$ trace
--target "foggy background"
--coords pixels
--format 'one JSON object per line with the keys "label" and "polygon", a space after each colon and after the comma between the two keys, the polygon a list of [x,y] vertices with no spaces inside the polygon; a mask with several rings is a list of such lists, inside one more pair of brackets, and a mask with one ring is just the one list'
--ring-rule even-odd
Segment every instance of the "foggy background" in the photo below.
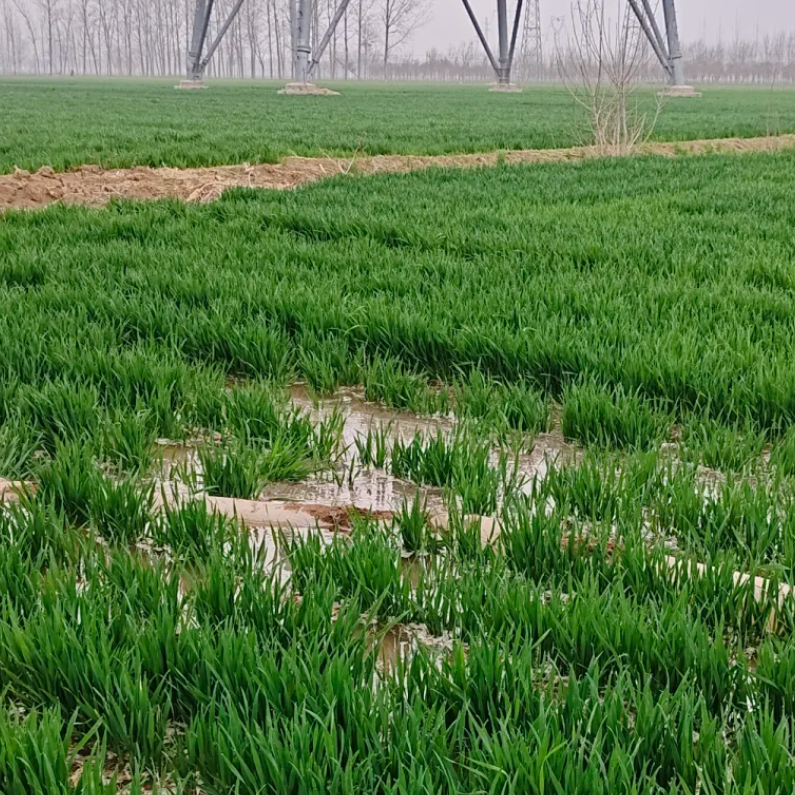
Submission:
{"label": "foggy background", "polygon": [[[738,37],[750,39],[787,30],[795,30],[795,0],[677,0],[676,5],[681,39],[688,42],[701,39],[711,43],[721,41],[728,42]],[[432,19],[415,33],[411,49],[416,56],[434,47],[444,52],[452,45],[476,39],[461,0],[432,0]],[[551,26],[551,17],[570,17],[571,0],[540,0],[540,12],[545,44],[552,45]],[[490,40],[496,40],[496,0],[469,0],[482,25],[488,20]],[[617,0],[609,0],[606,4],[608,11],[617,8]],[[514,5],[509,1],[509,9]]]}
{"label": "foggy background", "polygon": [[[189,38],[196,0],[0,0],[0,74],[184,76]],[[370,79],[484,81],[494,77],[460,0],[352,0],[315,73],[317,79]],[[686,73],[693,82],[795,83],[795,0],[677,0],[680,36],[683,44]],[[292,31],[290,21],[292,0],[246,0],[207,69],[207,77],[287,79],[292,71]],[[521,81],[556,79],[555,29],[563,42],[571,15],[571,0],[540,0],[541,58],[524,51],[520,29],[514,78]],[[471,0],[473,9],[496,50],[496,0]],[[327,27],[339,0],[314,0],[312,47]],[[236,0],[217,0],[210,23],[209,43],[225,20]],[[627,7],[627,0],[604,0],[606,13],[614,22]],[[654,82],[664,78],[653,57],[641,77]],[[509,0],[509,15],[512,20],[515,0]]]}

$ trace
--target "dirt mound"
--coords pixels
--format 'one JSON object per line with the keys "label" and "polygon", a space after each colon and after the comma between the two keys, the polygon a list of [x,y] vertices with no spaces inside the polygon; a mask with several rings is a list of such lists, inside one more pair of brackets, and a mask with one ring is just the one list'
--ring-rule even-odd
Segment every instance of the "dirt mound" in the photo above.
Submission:
{"label": "dirt mound", "polygon": [[56,173],[47,166],[34,173],[17,170],[14,174],[0,176],[0,209],[40,207],[58,201],[94,206],[102,205],[115,197],[143,199],[177,198],[187,201],[207,202],[218,198],[225,189],[236,186],[246,186],[284,189],[335,174],[333,161],[295,158],[293,162],[272,165],[215,167],[190,169],[137,167],[128,169],[104,170],[96,166],[83,166],[72,172]]}
{"label": "dirt mound", "polygon": [[[611,154],[595,147],[574,147],[565,149],[531,150],[438,156],[390,155],[356,158],[310,158],[290,157],[277,164],[224,166],[187,169],[138,167],[127,169],[105,170],[89,164],[71,172],[57,173],[49,166],[32,173],[18,169],[12,174],[0,176],[0,211],[13,208],[37,208],[59,201],[99,207],[114,197],[142,199],[176,198],[184,201],[205,202],[217,199],[227,188],[240,186],[275,189],[290,189],[306,183],[341,174],[399,173],[435,167],[466,168],[489,166],[502,162],[513,164],[574,161],[607,156]],[[649,143],[638,148],[637,153],[663,155],[745,152],[768,152],[795,147],[795,134],[745,139],[738,138],[665,143]]]}

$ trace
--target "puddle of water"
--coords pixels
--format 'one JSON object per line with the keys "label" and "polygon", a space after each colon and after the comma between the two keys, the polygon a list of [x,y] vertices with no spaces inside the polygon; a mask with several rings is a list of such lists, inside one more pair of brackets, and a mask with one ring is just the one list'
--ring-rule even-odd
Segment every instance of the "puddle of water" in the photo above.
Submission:
{"label": "puddle of water", "polygon": [[161,510],[167,507],[173,507],[181,503],[188,502],[196,497],[189,485],[178,481],[155,481],[156,486],[153,497],[152,510],[157,511]]}
{"label": "puddle of water", "polygon": [[182,443],[163,439],[156,441],[154,446],[155,464],[159,476],[164,480],[169,480],[181,470],[201,474],[201,467],[196,444]]}
{"label": "puddle of water", "polygon": [[331,396],[313,399],[306,387],[302,385],[293,385],[291,389],[291,401],[293,405],[308,414],[313,421],[318,422],[331,416],[335,411],[342,415],[344,422],[342,441],[345,448],[355,453],[355,439],[367,437],[368,431],[388,430],[388,438],[392,441],[399,439],[406,441],[418,434],[428,437],[452,432],[455,426],[454,420],[444,417],[420,417],[409,412],[390,408],[381,404],[365,401],[363,388],[343,388]]}
{"label": "puddle of water", "polygon": [[[291,391],[291,403],[317,423],[336,413],[342,416],[343,422],[342,440],[345,453],[335,476],[319,475],[300,482],[279,482],[268,484],[258,500],[270,506],[258,512],[245,501],[237,501],[246,511],[240,518],[249,526],[313,526],[312,516],[296,516],[292,505],[285,517],[278,516],[278,502],[312,506],[347,509],[354,508],[379,514],[395,513],[418,497],[425,501],[429,515],[447,516],[443,489],[425,487],[394,477],[382,469],[358,467],[356,441],[367,436],[368,432],[386,431],[389,442],[411,440],[418,434],[426,438],[451,434],[457,424],[450,417],[421,417],[366,401],[361,388],[346,388],[329,397],[314,399],[303,385],[295,385]],[[529,493],[535,479],[543,479],[556,461],[563,463],[572,458],[574,449],[565,442],[559,431],[536,435],[531,451],[515,457],[509,456],[509,474]],[[200,465],[195,445],[159,440],[158,455],[162,462],[158,479],[161,485],[176,483],[188,472],[195,476],[197,485],[201,483]],[[501,453],[496,447],[492,452],[492,464],[498,467]]]}
{"label": "puddle of water", "polygon": [[408,582],[413,590],[416,588],[420,582],[434,566],[435,559],[433,555],[415,555],[405,555],[401,560],[401,568],[403,580]]}
{"label": "puddle of water", "polygon": [[[365,401],[362,388],[344,388],[334,395],[314,400],[304,385],[296,385],[291,388],[291,401],[294,406],[305,412],[316,422],[326,419],[336,410],[344,418],[343,445],[354,452],[356,439],[366,438],[368,431],[387,430],[389,440],[410,441],[418,434],[425,438],[452,434],[457,424],[454,418],[446,417],[420,417],[409,412],[389,408],[381,404]],[[536,434],[531,452],[519,456],[519,471],[529,477],[535,475],[544,478],[550,460],[567,458],[574,451],[565,441],[558,431]],[[492,463],[498,463],[501,452],[496,448],[492,454]]]}
{"label": "puddle of water", "polygon": [[379,666],[386,672],[393,670],[399,660],[408,658],[416,651],[417,642],[405,625],[396,625],[383,634],[374,633],[373,643],[378,645],[377,653]]}
{"label": "puddle of water", "polygon": [[[332,396],[314,400],[304,385],[295,385],[291,391],[291,400],[294,406],[305,412],[317,423],[336,411],[344,417],[343,440],[348,462],[355,458],[356,440],[366,438],[368,433],[386,429],[389,441],[409,441],[419,434],[425,438],[452,434],[456,426],[455,420],[447,417],[421,417],[364,400],[362,388],[346,388]],[[445,510],[441,489],[419,488],[414,484],[397,479],[382,470],[369,469],[356,472],[342,484],[319,480],[293,484],[271,484],[263,495],[269,498],[304,500],[335,505],[346,504],[373,510],[398,510],[406,501],[411,502],[417,493],[427,500],[430,513],[437,513]],[[521,483],[523,491],[530,492],[534,479],[543,479],[556,461],[563,463],[575,457],[574,449],[566,443],[559,431],[536,435],[531,451],[515,457],[509,456],[509,473]],[[496,448],[491,453],[491,464],[498,467],[502,452]]]}
{"label": "puddle of water", "polygon": [[353,506],[364,511],[381,512],[398,512],[404,504],[411,504],[417,496],[426,501],[429,512],[445,511],[442,489],[419,487],[415,484],[398,479],[381,470],[362,470],[340,483],[315,479],[299,482],[282,482],[269,484],[263,492],[262,499],[291,501],[299,503],[309,503],[343,507]]}
{"label": "puddle of water", "polygon": [[517,473],[523,484],[522,489],[526,494],[531,492],[534,480],[544,480],[553,466],[573,464],[577,461],[578,451],[566,442],[560,432],[539,433],[534,437],[531,452],[518,456],[517,465]]}

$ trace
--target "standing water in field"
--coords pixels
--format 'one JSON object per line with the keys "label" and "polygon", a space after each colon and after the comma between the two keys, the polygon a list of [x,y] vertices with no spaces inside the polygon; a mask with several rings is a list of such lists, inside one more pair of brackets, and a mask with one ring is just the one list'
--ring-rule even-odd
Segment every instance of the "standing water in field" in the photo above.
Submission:
{"label": "standing water in field", "polygon": [[[315,424],[326,422],[338,415],[341,424],[340,453],[332,468],[298,480],[275,480],[266,484],[257,499],[269,503],[284,502],[304,506],[392,514],[419,498],[431,516],[442,516],[447,514],[445,499],[450,482],[444,482],[444,471],[420,471],[425,467],[419,461],[430,446],[437,446],[442,459],[454,458],[461,441],[462,425],[452,416],[423,417],[366,400],[361,388],[345,388],[330,396],[314,399],[303,385],[297,385],[291,388],[290,404]],[[529,490],[535,480],[546,476],[550,464],[571,452],[558,431],[536,434],[528,451],[509,453],[487,443],[479,443],[481,473],[487,478],[491,469],[495,477],[502,467],[503,478],[523,490]],[[165,482],[192,476],[196,487],[202,490],[202,464],[195,445],[160,444],[159,454],[163,459],[162,477]],[[497,505],[484,506],[468,512],[494,514]],[[402,452],[402,467],[393,460],[396,448]],[[328,521],[338,524],[334,516]],[[325,514],[317,519],[326,520]]]}
{"label": "standing water in field", "polygon": [[314,422],[318,422],[329,417],[335,411],[341,414],[344,420],[342,441],[345,447],[354,449],[357,438],[365,437],[367,433],[381,429],[386,429],[391,439],[410,439],[418,433],[424,436],[432,436],[441,433],[448,435],[454,430],[455,421],[448,417],[420,417],[409,412],[390,408],[378,403],[365,401],[363,390],[356,388],[343,388],[334,395],[314,400],[303,385],[294,385],[291,390],[291,401],[294,406],[307,412]]}
{"label": "standing water in field", "polygon": [[[313,401],[305,387],[298,385],[292,388],[291,400],[294,406],[308,412],[313,421],[320,422],[336,411],[343,419],[342,441],[345,452],[342,458],[344,475],[333,479],[315,479],[293,484],[275,483],[266,488],[264,496],[268,498],[354,506],[361,509],[379,511],[395,511],[418,494],[432,513],[444,512],[443,489],[438,487],[422,487],[387,472],[383,461],[368,462],[362,460],[362,450],[366,441],[369,455],[371,441],[380,439],[385,447],[419,438],[426,442],[440,438],[452,443],[459,424],[450,416],[420,417],[409,412],[389,408],[366,400],[361,389],[344,389],[332,396]],[[518,481],[530,484],[536,479],[545,477],[550,464],[567,451],[567,446],[559,432],[537,434],[530,450],[509,458],[513,475]],[[497,468],[504,453],[493,447],[488,458],[489,465]]]}

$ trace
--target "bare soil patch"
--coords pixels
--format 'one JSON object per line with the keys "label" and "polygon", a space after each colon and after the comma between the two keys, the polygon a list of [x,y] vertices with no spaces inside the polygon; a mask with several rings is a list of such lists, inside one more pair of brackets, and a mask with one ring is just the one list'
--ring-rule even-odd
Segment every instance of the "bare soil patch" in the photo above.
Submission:
{"label": "bare soil patch", "polygon": [[338,506],[319,504],[295,503],[285,503],[285,509],[301,510],[313,516],[320,526],[326,526],[338,530],[351,530],[351,524],[356,518],[369,519],[380,522],[390,522],[394,516],[394,512],[379,510],[367,510],[354,505],[344,506]]}
{"label": "bare soil patch", "polygon": [[[274,189],[291,189],[310,182],[341,174],[401,173],[433,167],[464,168],[492,166],[498,163],[519,164],[577,161],[607,156],[600,148],[587,146],[561,149],[511,151],[439,156],[391,155],[349,158],[314,158],[290,157],[277,164],[224,166],[189,169],[137,167],[128,169],[105,170],[98,166],[86,165],[74,171],[57,174],[50,166],[33,173],[17,169],[14,174],[0,175],[0,211],[13,208],[39,208],[58,201],[91,206],[101,206],[113,198],[157,199],[172,198],[192,202],[207,202],[215,200],[227,189],[233,187],[250,187]],[[795,147],[795,134],[743,139],[736,138],[665,143],[647,143],[638,148],[637,154],[670,155],[745,152],[771,152]]]}

